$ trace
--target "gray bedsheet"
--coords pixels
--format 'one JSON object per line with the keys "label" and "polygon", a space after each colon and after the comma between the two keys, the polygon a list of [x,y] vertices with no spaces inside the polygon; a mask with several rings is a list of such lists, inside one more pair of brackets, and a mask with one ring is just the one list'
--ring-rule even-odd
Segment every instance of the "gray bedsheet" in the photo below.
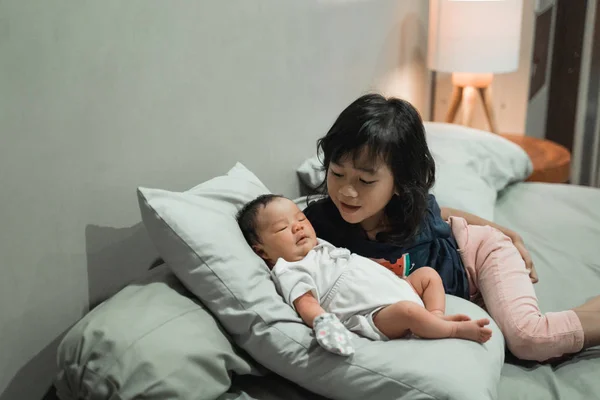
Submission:
{"label": "gray bedsheet", "polygon": [[235,376],[230,390],[224,395],[217,400],[327,400],[326,398],[313,393],[289,381],[274,374],[266,376],[255,376],[251,375]]}
{"label": "gray bedsheet", "polygon": [[[495,222],[520,232],[532,255],[540,280],[535,286],[542,312],[558,311],[576,306],[593,296],[600,294],[600,190],[575,186],[532,183],[520,183],[505,190],[499,197],[495,211]],[[552,365],[520,362],[509,357],[503,369],[499,390],[499,399],[551,400],[556,399],[581,400],[600,399],[600,347],[586,351],[565,362]]]}

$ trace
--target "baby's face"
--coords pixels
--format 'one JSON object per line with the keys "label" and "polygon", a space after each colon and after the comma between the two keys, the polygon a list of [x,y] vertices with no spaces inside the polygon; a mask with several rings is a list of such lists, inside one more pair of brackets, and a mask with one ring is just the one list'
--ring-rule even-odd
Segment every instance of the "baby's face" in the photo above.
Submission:
{"label": "baby's face", "polygon": [[317,240],[315,232],[311,224],[300,209],[291,200],[284,198],[276,198],[265,207],[260,210],[257,218],[258,222],[257,232],[261,243],[254,246],[254,250],[272,267],[280,257],[289,262],[298,261],[305,257],[311,249],[317,245]]}

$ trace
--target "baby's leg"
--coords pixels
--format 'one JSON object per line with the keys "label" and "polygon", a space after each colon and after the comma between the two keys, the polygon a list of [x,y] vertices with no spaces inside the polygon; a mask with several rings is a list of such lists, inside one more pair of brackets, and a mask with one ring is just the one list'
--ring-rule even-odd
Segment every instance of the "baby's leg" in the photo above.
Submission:
{"label": "baby's leg", "polygon": [[484,327],[491,322],[487,319],[482,319],[475,321],[448,321],[440,318],[419,305],[409,301],[401,301],[384,308],[376,314],[373,320],[376,327],[385,335],[391,339],[400,338],[411,332],[420,337],[429,339],[452,338],[460,338],[475,341],[481,343],[485,343],[491,337],[492,331]]}
{"label": "baby's leg", "polygon": [[408,276],[406,280],[413,286],[417,293],[422,299],[427,310],[435,314],[444,315],[445,311],[445,294],[442,281],[437,271],[429,267],[421,267]]}
{"label": "baby's leg", "polygon": [[445,292],[441,278],[437,272],[433,268],[427,267],[421,267],[408,276],[406,279],[414,288],[417,293],[422,299],[426,309],[435,315],[451,321],[467,321],[471,319],[468,316],[461,314],[449,316],[445,317]]}

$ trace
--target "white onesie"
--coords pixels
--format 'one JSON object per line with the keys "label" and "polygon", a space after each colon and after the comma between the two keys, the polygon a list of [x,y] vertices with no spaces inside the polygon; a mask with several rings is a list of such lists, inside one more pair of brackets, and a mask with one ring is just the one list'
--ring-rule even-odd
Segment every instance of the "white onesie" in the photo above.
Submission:
{"label": "white onesie", "polygon": [[319,302],[322,308],[328,312],[335,314],[348,329],[363,336],[376,340],[388,340],[373,324],[373,315],[382,308],[400,301],[412,301],[423,306],[422,300],[407,281],[398,277],[388,269],[369,259],[355,254],[351,254],[347,249],[335,247],[326,241],[319,239],[317,245],[300,261],[288,262],[280,258],[271,271],[272,277],[280,293],[286,302],[293,307],[293,303],[297,298],[310,291]]}

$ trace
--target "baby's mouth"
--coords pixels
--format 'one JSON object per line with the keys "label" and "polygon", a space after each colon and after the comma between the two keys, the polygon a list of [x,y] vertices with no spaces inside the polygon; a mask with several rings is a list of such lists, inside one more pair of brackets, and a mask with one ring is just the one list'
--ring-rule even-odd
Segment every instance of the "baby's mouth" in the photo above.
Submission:
{"label": "baby's mouth", "polygon": [[304,241],[308,239],[308,236],[307,235],[303,235],[297,240],[296,244],[302,244]]}

